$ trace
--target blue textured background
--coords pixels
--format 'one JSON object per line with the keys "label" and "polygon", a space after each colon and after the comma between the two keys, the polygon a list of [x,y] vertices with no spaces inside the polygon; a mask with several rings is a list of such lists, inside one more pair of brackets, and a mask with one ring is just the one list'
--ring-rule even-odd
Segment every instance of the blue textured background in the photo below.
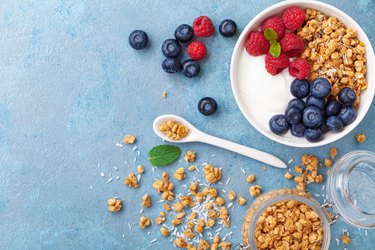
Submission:
{"label": "blue textured background", "polygon": [[[327,156],[330,146],[338,147],[339,157],[355,148],[375,151],[375,109],[373,103],[368,114],[360,125],[349,135],[333,144],[315,149],[305,150],[286,147],[271,141],[260,134],[247,122],[237,107],[231,92],[229,73],[230,57],[237,37],[225,39],[216,32],[213,38],[204,39],[209,51],[209,57],[202,62],[201,76],[195,79],[187,79],[180,75],[168,75],[161,70],[162,55],[159,49],[162,41],[173,36],[174,28],[181,23],[190,23],[198,15],[209,15],[216,25],[224,18],[235,19],[240,31],[261,10],[277,1],[272,0],[254,1],[114,1],[80,1],[66,0],[36,1],[9,0],[0,2],[0,249],[168,249],[173,247],[168,239],[161,237],[156,224],[144,230],[137,228],[142,195],[148,192],[155,203],[143,213],[155,219],[163,204],[156,204],[159,197],[151,187],[152,181],[160,176],[162,170],[151,171],[147,158],[148,149],[161,142],[151,130],[152,120],[159,114],[171,113],[182,115],[203,130],[218,136],[274,153],[286,161],[293,158],[297,164],[302,153],[314,153],[322,159]],[[261,164],[230,152],[201,144],[181,145],[181,149],[198,151],[198,164],[208,161],[223,168],[223,183],[230,175],[232,180],[227,187],[249,198],[248,187],[240,167],[257,174],[257,182],[266,191],[283,187],[293,187],[293,181],[288,182],[282,177],[285,171],[269,168],[266,173],[260,170]],[[373,0],[348,1],[332,0],[326,1],[350,14],[364,29],[375,46],[375,29],[373,23],[375,4]],[[335,238],[339,238],[343,228],[348,229],[353,240],[348,249],[373,249],[375,242],[375,231],[364,232],[340,222],[332,226],[332,249],[343,249],[344,245],[336,246]],[[127,43],[128,34],[135,29],[145,30],[149,35],[150,47],[143,51],[132,50]],[[196,109],[197,101],[204,96],[211,96],[217,100],[220,109],[213,117],[203,117]],[[144,164],[147,170],[138,189],[130,189],[122,184],[124,175],[135,170],[136,164]],[[233,242],[240,243],[242,221],[246,208],[236,206],[231,210]],[[126,133],[136,134],[140,156],[133,162],[137,152],[132,150],[132,146],[116,147]],[[124,200],[124,208],[121,213],[113,214],[106,211],[106,199],[116,196]],[[361,146],[353,139],[357,132],[364,132],[369,138]],[[100,176],[101,172],[122,178],[105,185],[107,179]],[[172,173],[182,163],[176,163],[163,169]],[[202,174],[188,172],[185,184],[195,175],[201,178]],[[322,193],[320,185],[309,187],[315,193]],[[162,89],[168,91],[168,99],[161,98]],[[132,230],[128,230],[128,222],[134,226]],[[153,244],[149,243],[154,238],[158,240]]]}

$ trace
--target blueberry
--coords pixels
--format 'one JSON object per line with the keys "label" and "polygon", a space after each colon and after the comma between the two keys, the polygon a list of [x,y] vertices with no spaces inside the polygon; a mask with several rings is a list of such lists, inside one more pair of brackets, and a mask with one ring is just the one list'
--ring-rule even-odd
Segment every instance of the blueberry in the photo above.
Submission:
{"label": "blueberry", "polygon": [[128,40],[129,44],[133,49],[140,50],[145,48],[148,42],[148,36],[146,32],[139,30],[135,30],[129,34],[129,36]]}
{"label": "blueberry", "polygon": [[232,37],[237,31],[237,27],[236,23],[232,20],[228,19],[226,19],[222,21],[219,26],[219,31],[222,36],[227,37]]}
{"label": "blueberry", "polygon": [[330,129],[329,128],[326,124],[326,121],[323,120],[321,126],[319,127],[323,134],[327,133],[327,131],[328,133]]}
{"label": "blueberry", "polygon": [[162,67],[165,72],[170,73],[175,73],[181,70],[182,67],[180,61],[178,59],[174,58],[166,58],[162,63]]}
{"label": "blueberry", "polygon": [[316,142],[321,140],[322,138],[323,140],[323,135],[322,131],[318,128],[308,128],[304,131],[304,135],[307,140],[311,142]]}
{"label": "blueberry", "polygon": [[184,43],[188,42],[192,40],[194,36],[194,32],[192,27],[191,26],[186,24],[181,24],[183,25],[179,25],[176,29],[174,35],[176,39],[177,40],[182,43]]}
{"label": "blueberry", "polygon": [[304,132],[306,128],[304,124],[303,123],[300,123],[292,125],[291,130],[291,134],[294,136],[298,137],[302,137],[304,136]]}
{"label": "blueberry", "polygon": [[272,117],[269,122],[269,126],[272,132],[279,135],[283,134],[287,132],[289,128],[289,125],[284,115],[279,114]]}
{"label": "blueberry", "polygon": [[309,106],[315,106],[319,108],[320,110],[324,110],[324,109],[326,105],[325,100],[323,99],[317,98],[311,95],[306,99],[306,104]]}
{"label": "blueberry", "polygon": [[198,108],[199,112],[206,116],[211,115],[216,112],[218,106],[216,101],[213,98],[209,97],[205,97],[201,99],[198,104]]}
{"label": "blueberry", "polygon": [[310,91],[313,96],[317,98],[323,98],[327,96],[331,91],[331,86],[330,82],[326,79],[321,77],[315,79],[311,82]]}
{"label": "blueberry", "polygon": [[304,79],[302,80],[296,79],[291,83],[290,90],[292,94],[292,95],[298,98],[303,98],[307,97],[310,91],[310,82],[309,84],[308,80]]}
{"label": "blueberry", "polygon": [[200,70],[200,65],[198,61],[195,61],[191,59],[187,59],[189,60],[184,61],[182,65],[182,72],[186,77],[191,78],[195,77],[199,74]]}
{"label": "blueberry", "polygon": [[341,119],[341,120],[345,126],[350,124],[355,120],[357,116],[357,112],[354,108],[350,107],[342,107],[339,114],[338,113],[338,118]]}
{"label": "blueberry", "polygon": [[341,89],[338,96],[339,100],[343,105],[347,106],[351,106],[356,100],[356,94],[352,88],[348,87],[345,87]]}
{"label": "blueberry", "polygon": [[287,109],[285,113],[286,118],[289,124],[296,124],[300,122],[302,115],[302,111],[297,108],[293,107],[291,107]]}
{"label": "blueberry", "polygon": [[177,40],[173,39],[168,39],[164,41],[161,48],[163,54],[167,57],[172,57],[174,58],[179,56],[181,52],[182,49],[180,44],[179,44]]}
{"label": "blueberry", "polygon": [[327,128],[328,126],[330,130],[335,133],[340,132],[343,130],[344,126],[342,120],[335,116],[330,116],[327,120],[326,122]]}
{"label": "blueberry", "polygon": [[295,98],[290,101],[289,102],[287,108],[295,107],[296,108],[302,111],[306,108],[306,104],[303,100]]}
{"label": "blueberry", "polygon": [[329,101],[325,108],[325,112],[327,116],[337,116],[339,114],[341,107],[340,103],[335,100],[330,100],[332,101]]}
{"label": "blueberry", "polygon": [[322,123],[323,119],[323,116],[321,110],[315,106],[308,106],[303,112],[302,120],[305,126],[309,127],[310,128],[315,128],[319,127]]}

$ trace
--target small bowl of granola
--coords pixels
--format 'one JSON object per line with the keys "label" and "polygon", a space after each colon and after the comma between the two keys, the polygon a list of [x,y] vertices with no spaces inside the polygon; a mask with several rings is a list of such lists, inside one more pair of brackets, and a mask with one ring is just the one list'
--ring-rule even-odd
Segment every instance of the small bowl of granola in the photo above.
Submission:
{"label": "small bowl of granola", "polygon": [[246,118],[260,133],[273,140],[286,145],[297,147],[312,147],[324,145],[335,141],[345,136],[360,123],[370,108],[375,92],[375,76],[373,71],[368,69],[374,69],[374,51],[368,38],[360,26],[349,16],[337,8],[318,1],[296,0],[280,2],[266,9],[253,18],[243,31],[238,40],[233,52],[230,71],[232,88],[237,104]]}

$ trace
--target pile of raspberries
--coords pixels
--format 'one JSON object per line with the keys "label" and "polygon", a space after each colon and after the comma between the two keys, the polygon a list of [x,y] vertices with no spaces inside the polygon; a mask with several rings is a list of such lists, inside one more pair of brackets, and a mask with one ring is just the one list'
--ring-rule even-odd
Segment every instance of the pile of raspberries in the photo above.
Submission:
{"label": "pile of raspberries", "polygon": [[[270,74],[275,75],[281,72],[285,69],[289,67],[289,73],[290,75],[299,79],[306,79],[310,73],[311,67],[309,63],[303,58],[299,58],[304,49],[304,43],[303,39],[294,33],[297,30],[302,27],[305,19],[305,14],[304,10],[298,7],[288,7],[282,14],[282,16],[272,16],[263,21],[261,25],[261,30],[255,30],[251,32],[245,44],[246,50],[250,55],[255,56],[266,54],[265,61],[265,65],[266,69]],[[281,52],[279,56],[273,56],[270,52],[270,42],[265,38],[264,33],[266,29],[271,29],[277,33],[277,41],[281,47]],[[291,58],[295,58],[294,60],[290,61]]]}

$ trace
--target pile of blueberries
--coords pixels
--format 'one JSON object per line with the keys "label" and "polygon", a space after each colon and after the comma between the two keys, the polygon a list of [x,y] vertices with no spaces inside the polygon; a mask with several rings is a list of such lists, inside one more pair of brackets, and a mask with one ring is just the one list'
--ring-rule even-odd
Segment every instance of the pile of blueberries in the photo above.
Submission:
{"label": "pile of blueberries", "polygon": [[178,58],[180,56],[182,49],[181,43],[187,43],[191,41],[194,36],[194,32],[191,26],[186,24],[182,24],[176,28],[174,35],[176,39],[168,39],[163,42],[161,49],[164,56],[166,57],[162,63],[162,67],[165,72],[170,73],[174,73],[182,71],[182,74],[189,78],[192,78],[198,75],[200,71],[200,66],[199,62],[192,59],[187,59],[181,64]]}
{"label": "pile of blueberries", "polygon": [[341,89],[338,96],[338,100],[328,98],[331,91],[331,84],[327,79],[320,77],[315,79],[310,83],[305,79],[303,80],[295,79],[290,86],[290,91],[295,98],[289,102],[284,115],[280,114],[273,116],[269,122],[269,126],[272,132],[279,135],[286,133],[290,128],[292,136],[300,137],[304,137],[311,142],[316,142],[323,139],[323,135],[329,131],[336,133],[341,132],[345,126],[350,124],[357,118],[357,112],[353,105],[357,101],[357,96],[353,89],[349,87],[345,87]]}

